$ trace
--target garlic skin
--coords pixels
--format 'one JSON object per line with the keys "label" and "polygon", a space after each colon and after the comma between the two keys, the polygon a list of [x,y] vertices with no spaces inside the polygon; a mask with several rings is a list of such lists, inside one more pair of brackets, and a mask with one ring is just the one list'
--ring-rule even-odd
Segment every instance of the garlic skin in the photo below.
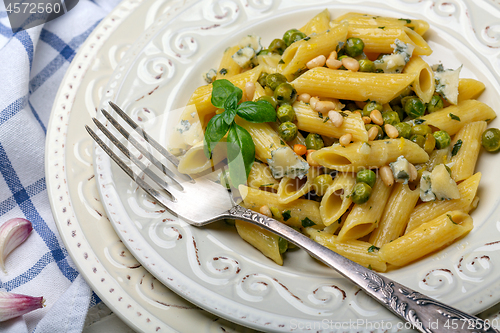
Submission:
{"label": "garlic skin", "polygon": [[6,273],[5,266],[5,259],[9,253],[25,241],[33,229],[31,222],[25,219],[21,218],[13,218],[4,223],[0,228],[0,266]]}
{"label": "garlic skin", "polygon": [[43,297],[35,297],[24,295],[0,291],[0,322],[1,322],[20,316],[37,309],[44,307],[44,301]]}

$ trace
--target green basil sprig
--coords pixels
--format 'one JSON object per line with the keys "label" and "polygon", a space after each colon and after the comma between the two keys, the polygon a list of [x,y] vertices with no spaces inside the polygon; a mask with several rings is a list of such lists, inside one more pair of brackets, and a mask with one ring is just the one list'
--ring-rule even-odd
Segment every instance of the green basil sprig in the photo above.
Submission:
{"label": "green basil sprig", "polygon": [[[204,136],[204,151],[207,158],[211,158],[213,150],[219,141],[227,134],[229,171],[230,176],[233,186],[246,183],[250,171],[255,158],[255,146],[251,136],[245,129],[234,122],[236,115],[252,123],[272,122],[276,121],[276,112],[273,106],[267,101],[248,101],[238,104],[242,97],[243,93],[241,89],[235,86],[229,81],[225,79],[221,79],[213,82],[213,88],[211,98],[211,102],[215,107],[224,109],[224,113],[218,114],[211,118],[207,125]],[[236,158],[241,154],[242,158]]]}

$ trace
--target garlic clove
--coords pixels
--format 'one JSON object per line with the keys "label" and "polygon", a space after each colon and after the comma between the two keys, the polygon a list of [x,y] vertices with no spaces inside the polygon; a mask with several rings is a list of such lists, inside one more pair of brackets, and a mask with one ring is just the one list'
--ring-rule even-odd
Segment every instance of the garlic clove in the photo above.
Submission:
{"label": "garlic clove", "polygon": [[31,222],[25,219],[21,218],[13,218],[4,223],[0,228],[0,266],[5,273],[5,259],[12,250],[13,250],[26,240],[33,228]]}
{"label": "garlic clove", "polygon": [[0,322],[1,322],[20,316],[37,309],[44,307],[44,301],[43,297],[35,297],[24,295],[0,291]]}

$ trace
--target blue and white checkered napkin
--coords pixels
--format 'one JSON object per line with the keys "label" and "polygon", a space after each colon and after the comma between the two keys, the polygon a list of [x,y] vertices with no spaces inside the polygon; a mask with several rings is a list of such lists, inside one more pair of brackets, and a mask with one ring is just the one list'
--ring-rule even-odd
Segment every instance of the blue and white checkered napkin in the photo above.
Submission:
{"label": "blue and white checkered napkin", "polygon": [[44,172],[44,159],[45,137],[51,110],[58,88],[69,65],[79,47],[96,26],[120,0],[80,0],[76,7],[62,16],[46,24],[12,34],[3,1],[0,5],[0,225],[12,218],[21,217],[31,220],[34,229],[27,241],[13,251],[6,260],[7,274],[0,271],[0,290],[45,298],[46,307],[32,312],[19,318],[0,323],[0,332],[81,332],[88,308],[100,300],[90,289],[75,267],[63,244],[52,216],[47,193]]}

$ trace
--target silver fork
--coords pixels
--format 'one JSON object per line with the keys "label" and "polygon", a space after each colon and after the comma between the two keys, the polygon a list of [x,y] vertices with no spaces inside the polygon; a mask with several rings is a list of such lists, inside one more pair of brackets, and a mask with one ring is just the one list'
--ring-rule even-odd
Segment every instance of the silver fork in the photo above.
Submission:
{"label": "silver fork", "polygon": [[[223,186],[204,177],[193,179],[186,175],[184,180],[172,172],[151,154],[136,140],[105,110],[101,110],[106,119],[134,146],[161,171],[176,184],[171,186],[137,158],[101,123],[95,117],[93,120],[99,130],[135,164],[138,168],[152,179],[162,190],[157,190],[139,175],[135,174],[131,168],[86,125],[87,130],[97,144],[144,190],[172,213],[184,219],[192,225],[200,227],[222,219],[237,219],[255,224],[276,234],[299,247],[338,272],[355,284],[397,316],[413,325],[413,328],[423,332],[449,332],[452,326],[454,332],[500,332],[480,318],[470,315],[411,289],[354,262],[317,243],[299,232],[278,221],[235,204],[230,192]],[[153,147],[176,167],[180,161],[146,133],[123,111],[115,104],[110,102],[111,107],[122,118]]]}

